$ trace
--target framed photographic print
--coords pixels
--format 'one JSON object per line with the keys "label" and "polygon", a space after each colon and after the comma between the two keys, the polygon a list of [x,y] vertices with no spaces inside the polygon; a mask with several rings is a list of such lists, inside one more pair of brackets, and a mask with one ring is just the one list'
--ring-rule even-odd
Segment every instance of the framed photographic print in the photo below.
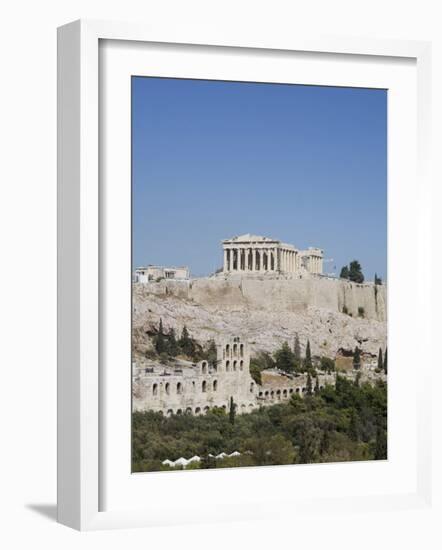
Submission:
{"label": "framed photographic print", "polygon": [[419,284],[430,270],[431,256],[424,243],[429,195],[427,175],[429,46],[425,43],[301,38],[268,44],[230,37],[215,42],[202,37],[162,36],[141,27],[116,23],[74,22],[59,31],[59,522],[82,529],[236,519],[281,516],[280,507],[267,504],[289,501],[291,512],[336,505],[342,509],[425,505],[430,491],[428,404],[425,395],[430,373],[424,366],[419,381],[412,373],[416,357],[425,357],[426,323],[418,313],[430,304],[430,289]]}

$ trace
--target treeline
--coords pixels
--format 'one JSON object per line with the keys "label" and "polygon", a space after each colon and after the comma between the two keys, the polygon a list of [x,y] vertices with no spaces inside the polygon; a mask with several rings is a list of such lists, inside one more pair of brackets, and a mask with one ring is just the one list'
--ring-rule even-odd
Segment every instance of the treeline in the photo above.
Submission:
{"label": "treeline", "polygon": [[154,349],[147,352],[147,357],[151,359],[159,358],[164,362],[177,357],[181,357],[188,360],[196,362],[205,359],[210,364],[215,364],[217,357],[216,346],[214,341],[210,340],[205,348],[191,337],[185,324],[180,335],[177,339],[175,329],[172,327],[166,332],[163,326],[162,319],[160,319],[159,325],[153,337]]}
{"label": "treeline", "polygon": [[333,359],[324,356],[314,361],[312,357],[310,342],[308,339],[306,346],[305,355],[302,357],[300,341],[298,335],[296,335],[294,341],[293,349],[291,349],[288,343],[284,342],[272,355],[266,352],[261,352],[251,359],[250,364],[250,372],[255,381],[261,385],[261,372],[266,369],[276,368],[289,374],[301,374],[306,373],[316,377],[317,369],[327,373],[335,372],[335,363]]}
{"label": "treeline", "polygon": [[[288,403],[265,407],[248,414],[234,415],[221,409],[213,409],[205,416],[177,415],[167,418],[151,411],[133,413],[132,428],[132,464],[134,472],[170,469],[162,464],[165,459],[174,460],[182,456],[188,458],[197,455],[203,458],[201,462],[192,464],[192,468],[200,468],[254,466],[387,459],[387,385],[380,381],[376,385],[362,384],[337,376],[335,386],[328,385],[324,389],[302,398],[295,393]],[[229,454],[239,450],[240,456],[216,460],[208,455],[216,455],[222,452]]]}
{"label": "treeline", "polygon": [[[363,283],[365,279],[360,262],[354,259],[350,264],[342,267],[340,273],[340,278],[349,280],[356,283]],[[382,279],[375,272],[374,279],[374,285],[382,285]]]}

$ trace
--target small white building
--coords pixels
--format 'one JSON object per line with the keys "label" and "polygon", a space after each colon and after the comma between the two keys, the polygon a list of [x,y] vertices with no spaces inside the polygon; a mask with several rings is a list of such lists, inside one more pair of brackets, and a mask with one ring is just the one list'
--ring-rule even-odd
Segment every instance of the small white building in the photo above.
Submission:
{"label": "small white building", "polygon": [[146,267],[140,267],[135,270],[134,277],[134,282],[143,283],[154,282],[160,279],[189,280],[190,276],[190,272],[188,266],[172,267],[149,265]]}

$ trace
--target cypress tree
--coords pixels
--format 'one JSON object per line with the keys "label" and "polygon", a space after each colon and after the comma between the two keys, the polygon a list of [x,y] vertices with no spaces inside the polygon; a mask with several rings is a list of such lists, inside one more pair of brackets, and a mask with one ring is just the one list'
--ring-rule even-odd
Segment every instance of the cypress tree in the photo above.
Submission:
{"label": "cypress tree", "polygon": [[163,353],[167,351],[167,343],[166,343],[164,335],[162,319],[160,318],[159,326],[158,331],[155,342],[155,348],[157,353],[159,354]]}
{"label": "cypress tree", "polygon": [[354,352],[353,361],[353,367],[354,369],[359,370],[361,366],[361,354],[359,349],[357,345]]}
{"label": "cypress tree", "polygon": [[298,334],[296,334],[294,342],[294,349],[293,354],[294,356],[295,370],[299,370],[300,369],[302,360],[301,355],[301,351],[300,342]]}
{"label": "cypress tree", "polygon": [[318,395],[320,390],[319,383],[319,379],[317,375],[316,377],[315,385],[314,390],[314,392],[317,396]]}
{"label": "cypress tree", "polygon": [[348,266],[343,266],[340,273],[340,278],[345,279],[349,279],[349,271]]}
{"label": "cypress tree", "polygon": [[383,359],[382,350],[383,349],[379,348],[378,358],[377,367],[379,370],[383,370]]}
{"label": "cypress tree", "polygon": [[308,370],[312,369],[312,361],[310,343],[308,339],[306,349],[305,364],[305,368]]}
{"label": "cypress tree", "polygon": [[229,422],[233,425],[235,422],[236,405],[233,400],[233,397],[230,398],[229,417]]}
{"label": "cypress tree", "polygon": [[310,373],[307,374],[306,392],[307,395],[310,396],[312,395],[312,379]]}
{"label": "cypress tree", "polygon": [[194,352],[194,343],[193,341],[190,337],[186,326],[184,325],[179,343],[179,346],[183,354],[187,355],[188,357],[192,357],[192,356]]}
{"label": "cypress tree", "polygon": [[388,348],[386,348],[384,357],[383,366],[383,368],[386,375],[388,370],[387,365],[387,360]]}
{"label": "cypress tree", "polygon": [[176,340],[175,331],[173,328],[170,328],[168,335],[168,350],[170,355],[174,357],[178,354],[178,344]]}

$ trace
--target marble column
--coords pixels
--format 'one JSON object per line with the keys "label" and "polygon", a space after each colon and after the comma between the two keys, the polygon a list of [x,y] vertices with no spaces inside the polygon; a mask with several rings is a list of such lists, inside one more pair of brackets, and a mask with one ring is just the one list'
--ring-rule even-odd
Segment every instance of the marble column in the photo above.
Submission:
{"label": "marble column", "polygon": [[253,272],[256,271],[256,250],[253,246],[252,248],[252,270]]}
{"label": "marble column", "polygon": [[227,270],[227,249],[224,249],[224,260],[223,271],[226,272]]}

